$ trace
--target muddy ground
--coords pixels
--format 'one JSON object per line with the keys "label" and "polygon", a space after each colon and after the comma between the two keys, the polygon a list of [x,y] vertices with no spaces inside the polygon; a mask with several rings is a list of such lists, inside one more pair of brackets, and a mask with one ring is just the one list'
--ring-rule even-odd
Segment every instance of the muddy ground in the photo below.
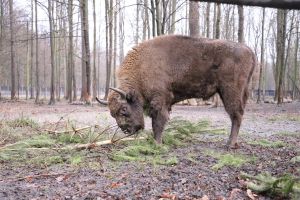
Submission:
{"label": "muddy ground", "polygon": [[[300,101],[279,106],[271,104],[248,104],[240,132],[240,149],[227,151],[224,146],[230,129],[230,121],[223,107],[213,108],[206,106],[193,107],[189,106],[174,106],[171,115],[171,119],[184,119],[193,123],[204,121],[208,123],[206,129],[199,134],[195,134],[181,145],[172,145],[159,159],[175,159],[175,162],[154,162],[153,155],[140,159],[130,161],[113,159],[114,154],[129,146],[131,142],[98,146],[88,149],[62,151],[58,150],[71,143],[44,144],[33,148],[14,146],[22,141],[29,141],[37,135],[46,134],[51,134],[52,141],[62,141],[56,140],[59,136],[44,131],[57,129],[65,130],[61,123],[65,125],[69,123],[76,129],[82,127],[99,125],[105,127],[115,122],[110,116],[107,108],[98,106],[72,105],[62,102],[54,106],[42,105],[36,105],[32,102],[19,102],[1,101],[0,109],[0,199],[296,199],[300,198],[295,192],[288,195],[261,193],[246,189],[248,179],[241,177],[242,172],[254,176],[268,171],[273,177],[279,177],[287,174],[296,178],[300,176],[300,162],[292,159],[300,155]],[[221,154],[222,158],[229,155],[236,157],[242,156],[246,161],[241,164],[231,164],[217,167]],[[15,124],[17,119],[33,120],[26,125]],[[146,118],[146,129],[150,129],[150,119]],[[81,140],[77,143],[86,143]],[[10,148],[11,143],[14,148]]]}

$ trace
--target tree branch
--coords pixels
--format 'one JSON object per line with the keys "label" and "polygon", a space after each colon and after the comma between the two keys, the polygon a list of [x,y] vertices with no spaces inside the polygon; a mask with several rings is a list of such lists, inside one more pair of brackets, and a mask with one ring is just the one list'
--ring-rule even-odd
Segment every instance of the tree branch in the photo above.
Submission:
{"label": "tree branch", "polygon": [[[300,8],[300,1],[298,0],[201,0],[201,2],[211,2],[229,4],[241,5],[250,6],[268,7],[273,8],[290,9],[294,9],[299,10]],[[199,1],[200,3],[200,0],[189,0],[192,1]]]}

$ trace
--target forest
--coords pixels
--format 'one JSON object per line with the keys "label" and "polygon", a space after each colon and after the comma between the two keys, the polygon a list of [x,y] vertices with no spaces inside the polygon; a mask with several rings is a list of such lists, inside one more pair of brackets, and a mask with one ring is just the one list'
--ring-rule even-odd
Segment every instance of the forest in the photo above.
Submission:
{"label": "forest", "polygon": [[43,101],[53,104],[62,99],[66,99],[70,102],[78,100],[88,103],[97,96],[106,98],[109,86],[116,86],[115,74],[117,69],[121,64],[128,50],[141,42],[161,35],[172,34],[189,35],[195,37],[216,38],[245,43],[253,49],[258,59],[258,64],[251,83],[252,97],[258,102],[265,101],[266,96],[272,97],[275,102],[282,103],[284,98],[292,100],[299,99],[300,88],[299,73],[299,11],[254,7],[248,7],[208,2],[199,2],[180,0],[170,0],[166,1],[150,0],[124,1],[120,0],[96,1],[34,1],[14,1],[2,0],[1,4],[0,65],[1,74],[0,79],[1,97],[34,99],[37,104]]}
{"label": "forest", "polygon": [[108,199],[211,200],[239,200],[243,199],[262,200],[300,199],[300,60],[299,43],[300,0],[294,0],[0,0],[0,199]]}

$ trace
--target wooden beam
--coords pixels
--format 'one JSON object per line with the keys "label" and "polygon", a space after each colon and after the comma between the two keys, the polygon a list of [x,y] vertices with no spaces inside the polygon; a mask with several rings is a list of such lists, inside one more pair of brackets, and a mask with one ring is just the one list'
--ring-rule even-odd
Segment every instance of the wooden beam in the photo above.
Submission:
{"label": "wooden beam", "polygon": [[212,2],[219,3],[240,5],[251,6],[268,7],[272,8],[291,9],[300,10],[300,0],[189,0],[191,1],[208,2]]}

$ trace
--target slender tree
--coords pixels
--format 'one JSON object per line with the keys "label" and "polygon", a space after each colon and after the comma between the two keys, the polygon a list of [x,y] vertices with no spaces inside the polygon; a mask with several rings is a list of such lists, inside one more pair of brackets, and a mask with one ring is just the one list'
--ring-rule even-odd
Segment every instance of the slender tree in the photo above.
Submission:
{"label": "slender tree", "polygon": [[55,73],[54,48],[55,48],[54,46],[53,29],[53,18],[52,1],[50,0],[48,0],[48,16],[49,20],[50,34],[50,52],[51,62],[51,76],[50,93],[50,98],[49,105],[54,105],[55,103]]}
{"label": "slender tree", "polygon": [[263,8],[262,21],[262,25],[261,30],[262,34],[261,39],[261,49],[260,66],[259,79],[259,83],[258,94],[257,103],[261,103],[261,95],[263,79],[263,75],[264,61],[264,34],[265,18],[265,8]]}
{"label": "slender tree", "polygon": [[243,6],[238,6],[238,13],[239,19],[238,34],[238,42],[242,43],[246,42],[244,40],[244,11]]}
{"label": "slender tree", "polygon": [[94,101],[97,95],[97,79],[96,62],[96,55],[97,51],[96,46],[96,33],[97,29],[96,25],[96,21],[95,0],[93,0],[93,24],[94,28],[93,37],[93,97]]}
{"label": "slender tree", "polygon": [[71,103],[73,99],[72,98],[72,79],[74,67],[73,48],[74,48],[73,45],[73,0],[68,0],[68,24],[69,28],[68,39],[68,55],[67,74],[67,98],[69,101],[69,103]]}
{"label": "slender tree", "polygon": [[189,1],[189,35],[193,37],[198,37],[199,35],[200,30],[199,25],[199,4],[196,2]]}
{"label": "slender tree", "polygon": [[277,12],[277,37],[276,46],[277,56],[276,60],[277,80],[277,84],[278,82],[276,89],[275,97],[279,105],[283,102],[283,80],[285,73],[284,69],[285,69],[284,63],[285,53],[285,49],[286,29],[286,19],[287,11],[285,10],[278,9]]}
{"label": "slender tree", "polygon": [[14,13],[13,4],[13,0],[9,0],[9,19],[10,37],[10,45],[11,69],[11,99],[15,99],[16,97],[16,79],[15,81],[16,75],[15,58],[15,46],[14,41],[15,43],[15,39],[14,34],[15,36],[13,24],[14,22]]}
{"label": "slender tree", "polygon": [[295,99],[296,97],[296,93],[297,91],[299,96],[300,91],[297,85],[297,79],[299,82],[299,72],[298,59],[299,43],[299,17],[296,21],[296,36],[295,40],[294,55],[294,72],[292,92],[292,98]]}
{"label": "slender tree", "polygon": [[92,95],[91,92],[91,73],[90,54],[89,36],[89,32],[88,13],[88,1],[82,0],[80,0],[81,4],[80,8],[82,9],[83,33],[83,45],[84,52],[85,50],[83,61],[84,59],[86,70],[86,95],[84,95],[84,99],[86,103],[90,104],[91,103],[91,99],[90,99]]}
{"label": "slender tree", "polygon": [[218,39],[220,38],[220,31],[221,15],[221,6],[218,2],[216,6],[216,22],[215,26],[216,24],[215,31],[215,38]]}
{"label": "slender tree", "polygon": [[210,3],[207,3],[206,12],[206,37],[209,38],[210,36]]}
{"label": "slender tree", "polygon": [[35,103],[39,103],[40,91],[40,83],[39,74],[40,76],[39,69],[39,57],[38,59],[39,50],[38,33],[38,18],[37,14],[38,16],[37,10],[38,2],[39,1],[35,0],[35,23],[36,39],[36,96]]}
{"label": "slender tree", "polygon": [[31,33],[30,50],[30,99],[34,99],[34,88],[33,83],[34,85],[33,74],[33,70],[34,66],[32,65],[34,65],[33,61],[34,57],[34,53],[33,49],[34,50],[33,46],[34,44],[33,45],[34,37],[34,5],[33,1],[35,0],[31,0]]}
{"label": "slender tree", "polygon": [[29,94],[29,73],[30,57],[30,49],[29,51],[30,46],[29,29],[29,21],[27,21],[26,25],[27,31],[26,36],[27,34],[26,38],[27,36],[27,40],[26,47],[27,45],[26,52],[26,60],[25,77],[26,93],[26,100],[28,100]]}
{"label": "slender tree", "polygon": [[107,73],[106,78],[105,91],[105,95],[104,99],[107,99],[111,78],[112,59],[112,42],[113,16],[113,9],[112,11],[113,0],[105,0],[105,7],[106,13],[105,17],[106,21],[106,71]]}

